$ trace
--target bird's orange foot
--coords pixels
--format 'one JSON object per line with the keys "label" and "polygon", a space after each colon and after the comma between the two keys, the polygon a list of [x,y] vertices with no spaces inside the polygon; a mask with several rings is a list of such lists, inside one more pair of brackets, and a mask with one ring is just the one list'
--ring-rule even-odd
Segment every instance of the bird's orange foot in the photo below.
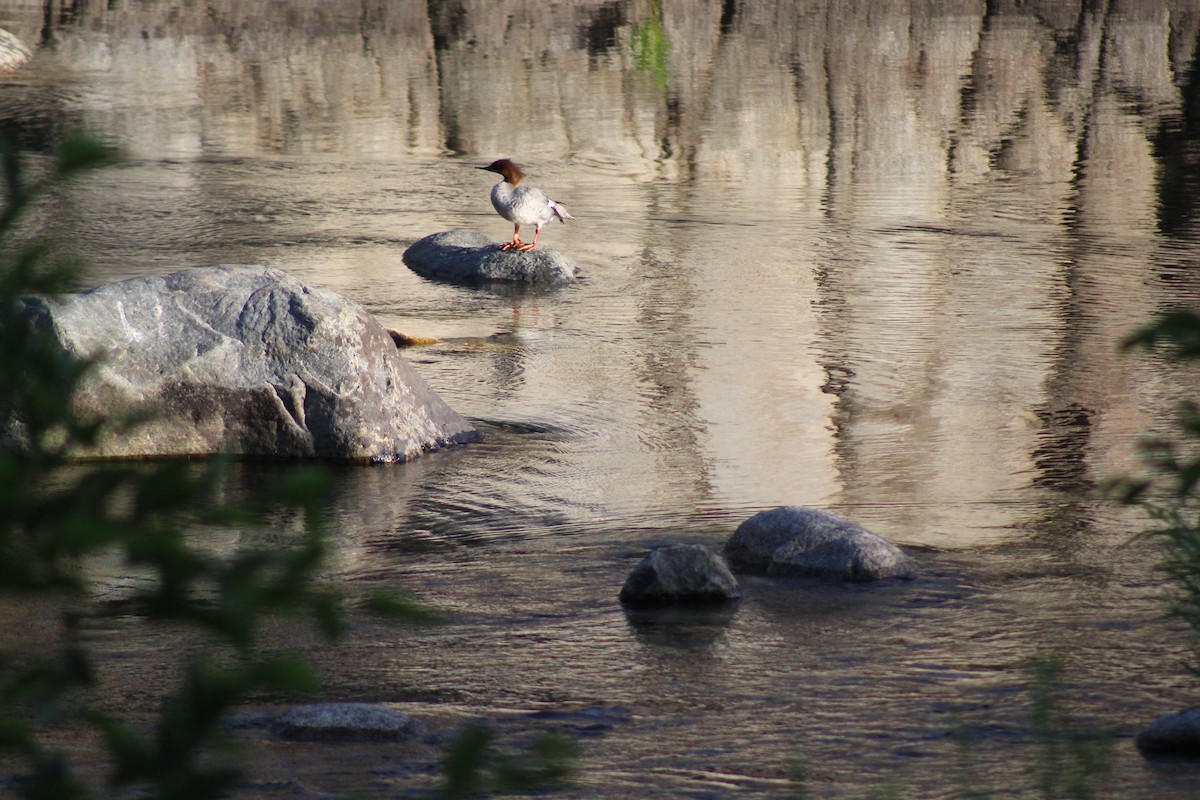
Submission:
{"label": "bird's orange foot", "polygon": [[499,245],[499,249],[507,251],[508,250],[516,248],[520,248],[524,245],[519,240],[515,240]]}
{"label": "bird's orange foot", "polygon": [[531,243],[522,243],[517,245],[517,249],[523,252],[528,252],[534,250],[537,244]]}

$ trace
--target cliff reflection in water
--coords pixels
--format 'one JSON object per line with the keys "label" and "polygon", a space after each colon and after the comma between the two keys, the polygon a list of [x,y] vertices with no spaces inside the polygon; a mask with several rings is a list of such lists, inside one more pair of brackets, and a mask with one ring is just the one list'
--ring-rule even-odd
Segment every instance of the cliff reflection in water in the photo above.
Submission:
{"label": "cliff reflection in water", "polygon": [[[1120,695],[1136,648],[1143,667],[1172,659],[1174,643],[1150,622],[1159,611],[1148,567],[1109,563],[1133,526],[1083,496],[1096,483],[1130,468],[1137,436],[1160,422],[1196,377],[1152,359],[1119,354],[1116,343],[1158,310],[1199,300],[1197,207],[1200,2],[683,2],[251,2],[66,4],[0,3],[0,26],[41,47],[29,67],[0,79],[0,129],[35,149],[76,124],[103,132],[130,152],[129,165],[64,191],[33,226],[87,256],[93,282],[218,262],[263,262],[361,301],[391,327],[446,340],[408,355],[443,396],[486,429],[488,442],[391,471],[339,475],[337,569],[350,578],[416,583],[453,610],[488,608],[549,616],[574,608],[540,646],[555,675],[528,690],[530,659],[504,631],[480,623],[472,634],[515,653],[496,663],[434,635],[373,675],[456,691],[459,676],[437,673],[436,647],[476,669],[490,703],[515,707],[558,693],[645,701],[622,677],[630,660],[674,692],[677,674],[645,665],[669,637],[625,620],[611,607],[625,559],[668,537],[718,544],[747,513],[778,502],[833,506],[899,543],[968,549],[1017,600],[996,605],[985,628],[973,596],[948,587],[949,600],[845,602],[846,628],[900,612],[928,637],[896,634],[888,676],[954,698],[943,660],[991,687],[1013,678],[1004,668],[1046,641],[1069,642],[1116,706],[1163,701],[1171,686]],[[401,266],[402,249],[430,231],[467,227],[506,237],[512,229],[492,212],[478,165],[510,155],[579,219],[543,232],[543,242],[582,263],[587,278],[562,293],[513,297],[426,283]],[[822,620],[796,628],[784,611],[765,614],[750,601],[723,633],[704,627],[716,681],[749,689],[727,702],[745,740],[779,742],[785,722],[759,713],[762,700],[795,691],[817,707],[876,639],[856,628],[853,654]],[[1064,572],[1028,578],[1022,555],[996,554],[984,546],[1031,542]],[[811,685],[790,684],[792,665],[757,634],[789,651],[828,647],[826,662],[810,655]],[[922,716],[927,700],[895,696],[886,706],[924,735],[944,722]],[[533,598],[513,575],[535,578],[554,596]],[[868,698],[835,712],[880,719]],[[1141,637],[1118,657],[1106,655],[1117,637]],[[763,659],[763,675],[740,674],[742,659]]]}

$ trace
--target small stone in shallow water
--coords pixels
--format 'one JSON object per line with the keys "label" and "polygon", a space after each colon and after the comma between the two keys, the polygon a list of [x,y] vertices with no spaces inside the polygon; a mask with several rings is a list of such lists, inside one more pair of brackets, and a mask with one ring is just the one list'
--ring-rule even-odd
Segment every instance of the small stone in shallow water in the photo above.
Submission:
{"label": "small stone in shallow water", "polygon": [[638,564],[628,577],[619,595],[620,602],[637,606],[724,602],[739,598],[741,594],[738,582],[722,559],[702,544],[680,544],[655,549]]}
{"label": "small stone in shallow water", "polygon": [[421,735],[420,725],[409,715],[382,706],[366,703],[327,703],[294,707],[276,718],[271,731],[280,738],[303,741],[378,741],[411,739]]}

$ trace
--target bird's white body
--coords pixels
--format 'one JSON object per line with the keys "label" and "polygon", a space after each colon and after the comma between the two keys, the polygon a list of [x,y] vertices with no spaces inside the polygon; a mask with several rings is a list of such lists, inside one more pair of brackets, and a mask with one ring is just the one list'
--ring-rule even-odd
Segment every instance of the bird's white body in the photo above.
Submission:
{"label": "bird's white body", "polygon": [[557,219],[564,222],[573,218],[564,207],[554,201],[542,190],[534,187],[515,186],[504,180],[495,185],[491,191],[491,201],[495,209],[501,216],[517,225],[534,225],[538,231],[544,225]]}
{"label": "bird's white body", "polygon": [[[529,251],[535,249],[542,226],[556,219],[562,222],[574,218],[562,205],[553,200],[542,190],[534,187],[518,185],[524,176],[522,170],[509,159],[501,159],[481,169],[501,174],[504,179],[493,187],[490,196],[494,209],[503,217],[514,224],[513,240],[500,246],[505,250]],[[525,243],[520,240],[519,234],[521,225],[535,225],[535,235],[532,243]]]}

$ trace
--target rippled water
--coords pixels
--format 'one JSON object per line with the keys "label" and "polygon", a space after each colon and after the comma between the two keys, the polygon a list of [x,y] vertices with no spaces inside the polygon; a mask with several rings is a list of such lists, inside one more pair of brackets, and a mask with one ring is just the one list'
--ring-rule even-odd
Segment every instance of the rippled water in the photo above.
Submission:
{"label": "rippled water", "polygon": [[[958,797],[959,727],[984,782],[1022,794],[1033,758],[1026,659],[1058,652],[1080,726],[1116,730],[1112,797],[1185,797],[1200,778],[1194,767],[1143,763],[1130,738],[1148,719],[1191,703],[1196,687],[1180,668],[1191,638],[1166,619],[1152,544],[1131,541],[1143,520],[1088,499],[1097,483],[1133,468],[1137,437],[1161,423],[1195,377],[1150,357],[1120,354],[1116,343],[1158,310],[1200,300],[1195,271],[1194,3],[1076,5],[1062,2],[1002,14],[968,3],[871,4],[877,13],[856,16],[837,4],[660,4],[668,41],[661,83],[634,46],[654,14],[638,3],[559,4],[542,14],[521,6],[296,4],[285,19],[273,4],[209,2],[206,13],[153,3],[78,9],[47,27],[40,8],[0,3],[0,23],[41,47],[30,66],[0,79],[0,128],[37,150],[63,128],[83,123],[124,145],[127,164],[62,191],[30,226],[87,258],[89,284],[213,263],[266,263],[359,300],[388,327],[442,341],[406,354],[433,387],[486,434],[483,442],[394,467],[335,469],[330,576],[353,590],[382,586],[410,591],[450,617],[441,628],[396,632],[363,618],[336,649],[294,640],[324,664],[332,697],[389,702],[437,718],[490,717],[514,736],[562,725],[581,741],[580,795],[592,797],[755,797],[787,789],[787,764],[802,756],[817,797],[855,797],[889,779],[908,797]],[[686,540],[718,547],[750,513],[785,502],[832,508],[915,552],[923,571],[915,582],[853,587],[747,578],[744,602],[722,614],[628,615],[615,600],[625,574],[652,545]],[[584,278],[559,292],[518,294],[431,284],[403,267],[402,250],[424,234],[458,227],[509,235],[486,199],[491,177],[473,167],[509,154],[578,217],[541,238],[580,263]],[[250,791],[312,797],[324,791],[388,794],[420,781],[384,749],[343,770],[277,745],[262,768],[295,771]],[[137,664],[172,639],[121,619],[95,633],[114,658],[115,683],[132,708],[150,707],[154,683]],[[252,489],[279,467],[241,465],[230,491]]]}

